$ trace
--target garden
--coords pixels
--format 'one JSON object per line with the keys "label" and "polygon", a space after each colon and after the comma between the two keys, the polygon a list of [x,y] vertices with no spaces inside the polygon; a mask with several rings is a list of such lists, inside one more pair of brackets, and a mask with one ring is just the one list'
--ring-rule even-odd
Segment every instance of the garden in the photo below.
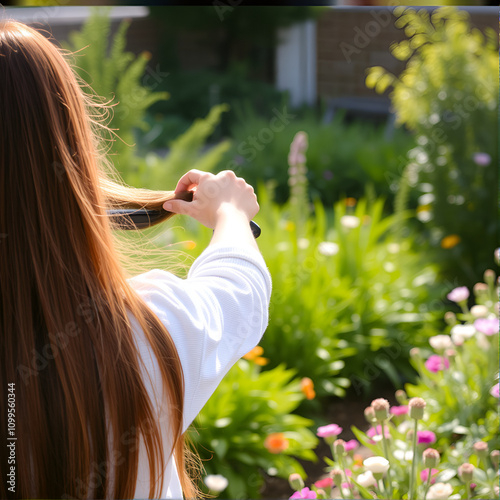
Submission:
{"label": "garden", "polygon": [[[343,498],[425,500],[498,498],[499,451],[498,266],[498,36],[494,31],[472,28],[466,12],[452,7],[417,10],[399,7],[393,10],[393,21],[407,38],[386,48],[407,67],[397,76],[380,67],[366,67],[366,86],[380,93],[388,92],[398,125],[389,139],[382,125],[363,120],[347,121],[341,112],[326,124],[322,106],[291,108],[287,95],[264,83],[251,84],[236,69],[216,75],[221,89],[237,87],[242,92],[198,115],[192,106],[184,115],[182,103],[190,100],[187,80],[180,73],[152,88],[144,82],[150,54],[134,55],[126,50],[128,21],[113,32],[106,11],[96,10],[80,30],[71,34],[66,47],[75,52],[75,69],[108,106],[110,126],[119,136],[108,135],[110,160],[128,185],[172,191],[180,175],[193,168],[215,172],[232,169],[255,187],[261,209],[255,220],[263,230],[258,242],[273,279],[269,325],[260,345],[235,364],[200,414],[189,434],[205,465],[200,489],[219,498]],[[165,267],[181,276],[209,242],[212,231],[180,215],[167,223],[141,231],[115,231],[131,250],[147,248],[150,257],[135,268]],[[270,138],[263,133],[275,117],[281,126]],[[266,137],[262,143],[250,147],[250,137]]]}

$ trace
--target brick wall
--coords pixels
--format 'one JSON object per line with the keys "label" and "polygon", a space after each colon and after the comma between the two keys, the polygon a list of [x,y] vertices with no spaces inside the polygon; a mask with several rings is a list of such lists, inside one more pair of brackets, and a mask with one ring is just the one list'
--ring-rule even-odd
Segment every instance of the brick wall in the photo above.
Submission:
{"label": "brick wall", "polygon": [[[374,91],[365,87],[366,68],[377,65],[382,66],[391,72],[398,74],[404,69],[405,63],[394,58],[390,53],[389,48],[392,42],[405,39],[404,30],[394,28],[394,18],[387,9],[363,8],[342,8],[326,10],[317,22],[317,86],[318,98],[362,97],[385,100]],[[498,12],[491,10],[471,9],[471,24],[479,28],[490,27],[498,31]]]}

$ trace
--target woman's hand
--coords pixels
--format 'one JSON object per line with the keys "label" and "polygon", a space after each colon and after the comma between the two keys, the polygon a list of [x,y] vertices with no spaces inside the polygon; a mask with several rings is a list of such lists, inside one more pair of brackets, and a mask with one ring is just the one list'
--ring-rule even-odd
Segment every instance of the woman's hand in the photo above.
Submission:
{"label": "woman's hand", "polygon": [[163,205],[164,210],[176,213],[189,215],[207,227],[215,229],[219,222],[228,218],[236,218],[245,219],[247,227],[249,222],[259,212],[259,207],[253,188],[242,179],[236,176],[234,172],[229,170],[223,171],[215,175],[197,170],[190,170],[178,182],[175,193],[193,191],[193,200],[189,202],[175,199],[170,200]]}

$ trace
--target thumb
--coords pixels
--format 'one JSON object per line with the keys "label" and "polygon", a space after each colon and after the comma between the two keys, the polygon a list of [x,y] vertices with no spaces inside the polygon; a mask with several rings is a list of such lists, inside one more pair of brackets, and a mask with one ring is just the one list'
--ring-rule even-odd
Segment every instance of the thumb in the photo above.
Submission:
{"label": "thumb", "polygon": [[180,214],[187,214],[188,216],[191,211],[190,206],[191,202],[187,202],[182,200],[176,199],[171,200],[167,201],[163,204],[163,209],[169,212]]}

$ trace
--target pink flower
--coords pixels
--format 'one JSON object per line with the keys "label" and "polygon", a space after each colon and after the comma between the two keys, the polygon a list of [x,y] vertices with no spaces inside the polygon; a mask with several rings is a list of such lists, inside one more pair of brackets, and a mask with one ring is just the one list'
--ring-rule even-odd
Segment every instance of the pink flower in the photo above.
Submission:
{"label": "pink flower", "polygon": [[476,164],[476,165],[484,167],[489,165],[491,162],[491,157],[489,154],[482,152],[477,152],[473,154],[473,160]]}
{"label": "pink flower", "polygon": [[449,361],[445,358],[438,355],[431,355],[425,362],[425,367],[430,371],[436,373],[439,371],[449,368]]}
{"label": "pink flower", "polygon": [[302,499],[314,499],[318,498],[316,492],[312,491],[307,487],[304,487],[300,492],[298,491],[293,494],[290,498],[289,500]]}
{"label": "pink flower", "polygon": [[[376,436],[382,436],[382,430],[381,425],[377,425],[376,428],[372,427],[366,433],[368,437],[373,438]],[[387,425],[384,428],[384,433],[386,438],[390,438],[390,432]]]}
{"label": "pink flower", "polygon": [[489,391],[491,395],[497,398],[499,398],[500,396],[500,391],[499,384],[498,382],[495,386],[494,385],[490,391]]}
{"label": "pink flower", "polygon": [[358,448],[359,444],[357,440],[353,439],[350,440],[344,443],[344,447],[346,452],[348,452]]}
{"label": "pink flower", "polygon": [[328,425],[319,427],[317,430],[317,436],[324,438],[333,436],[337,436],[341,433],[343,429],[339,426],[336,424],[330,424]]}
{"label": "pink flower", "polygon": [[462,287],[458,287],[452,290],[447,296],[448,300],[458,303],[467,300],[469,296],[469,291],[467,287],[463,286]]}
{"label": "pink flower", "polygon": [[[421,471],[420,475],[421,481],[425,483],[427,481],[428,477],[429,469],[427,468]],[[437,475],[439,471],[438,469],[432,468],[431,471],[431,475],[430,484],[434,484],[436,480],[433,476]]]}
{"label": "pink flower", "polygon": [[480,318],[474,321],[474,327],[480,332],[488,336],[494,335],[499,332],[499,320],[496,318]]}
{"label": "pink flower", "polygon": [[341,484],[341,487],[345,489],[352,489],[354,488],[353,484],[345,482]]}
{"label": "pink flower", "polygon": [[333,479],[330,477],[326,477],[323,479],[321,479],[315,482],[314,485],[315,486],[318,488],[328,488],[332,487],[333,483]]}
{"label": "pink flower", "polygon": [[417,439],[419,444],[423,443],[426,444],[430,444],[436,442],[436,435],[431,431],[427,430],[423,430],[421,431],[417,431]]}
{"label": "pink flower", "polygon": [[397,416],[405,414],[409,413],[408,412],[408,406],[406,405],[403,405],[399,406],[392,406],[390,409],[390,413]]}

